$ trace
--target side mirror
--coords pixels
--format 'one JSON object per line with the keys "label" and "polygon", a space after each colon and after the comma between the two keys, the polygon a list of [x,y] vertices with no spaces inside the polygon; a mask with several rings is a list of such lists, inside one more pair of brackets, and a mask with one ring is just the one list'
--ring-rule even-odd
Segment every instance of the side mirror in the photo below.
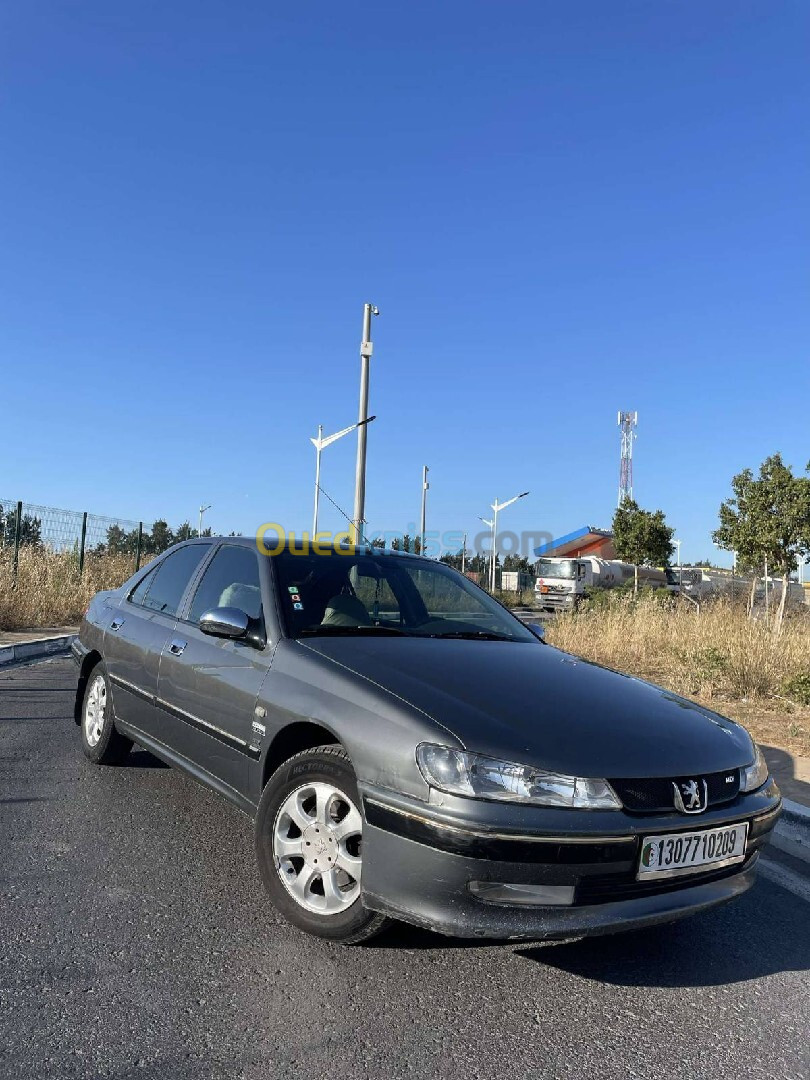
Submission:
{"label": "side mirror", "polygon": [[539,623],[527,623],[527,627],[541,642],[545,642],[545,629],[543,625]]}
{"label": "side mirror", "polygon": [[205,612],[201,617],[199,623],[201,631],[207,635],[231,639],[242,639],[246,637],[250,623],[248,615],[240,609],[233,607],[218,607]]}

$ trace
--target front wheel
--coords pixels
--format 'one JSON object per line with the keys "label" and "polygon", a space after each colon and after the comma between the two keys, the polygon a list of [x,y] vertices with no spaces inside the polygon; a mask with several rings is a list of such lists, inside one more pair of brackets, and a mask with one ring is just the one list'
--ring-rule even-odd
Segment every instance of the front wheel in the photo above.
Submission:
{"label": "front wheel", "polygon": [[256,820],[257,859],[264,885],[273,903],[292,924],[316,936],[344,944],[356,944],[378,934],[388,923],[387,917],[367,910],[362,904],[361,893],[363,819],[355,776],[347,755],[339,746],[322,746],[297,754],[282,765],[269,781],[261,799]]}
{"label": "front wheel", "polygon": [[104,765],[116,765],[129,753],[133,742],[119,733],[115,727],[108,678],[103,664],[99,663],[91,671],[86,684],[81,717],[81,729],[82,747],[85,754],[93,763]]}

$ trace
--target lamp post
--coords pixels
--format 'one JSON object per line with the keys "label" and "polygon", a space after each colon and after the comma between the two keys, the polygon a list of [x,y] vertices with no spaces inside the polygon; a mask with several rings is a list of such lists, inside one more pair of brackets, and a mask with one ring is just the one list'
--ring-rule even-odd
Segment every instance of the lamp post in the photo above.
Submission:
{"label": "lamp post", "polygon": [[373,350],[371,338],[371,317],[379,315],[379,308],[367,302],[364,306],[363,329],[360,349],[361,361],[361,370],[358,426],[358,442],[355,483],[353,537],[354,543],[359,543],[362,536],[365,510],[366,439],[367,428],[363,423],[368,413],[369,381],[370,360]]}
{"label": "lamp post", "polygon": [[316,464],[314,498],[312,535],[311,539],[314,540],[317,533],[319,503],[321,454],[323,449],[356,429],[364,426],[373,421],[376,417],[372,416],[366,418],[324,438],[322,425],[319,425],[317,438],[309,437],[316,450]]}
{"label": "lamp post", "polygon": [[480,521],[490,528],[491,532],[491,539],[490,560],[494,559],[495,533],[495,519],[489,520],[479,516]]}
{"label": "lamp post", "polygon": [[425,555],[426,514],[426,504],[427,492],[429,488],[427,477],[429,470],[428,465],[423,466],[422,481],[421,515],[420,522],[420,554]]}
{"label": "lamp post", "polygon": [[675,539],[674,542],[677,549],[677,554],[679,574],[679,593],[683,591],[682,587],[683,583],[682,576],[681,549],[681,545],[682,541],[679,539]]}
{"label": "lamp post", "polygon": [[206,511],[212,507],[212,503],[207,505],[201,505],[199,508],[199,517],[198,536],[202,536],[202,530],[203,516]]}
{"label": "lamp post", "polygon": [[493,539],[491,559],[490,586],[490,591],[494,593],[495,587],[495,542],[497,531],[497,518],[499,512],[530,493],[526,491],[502,503],[497,500],[491,505],[494,512],[494,516],[492,525],[493,535]]}

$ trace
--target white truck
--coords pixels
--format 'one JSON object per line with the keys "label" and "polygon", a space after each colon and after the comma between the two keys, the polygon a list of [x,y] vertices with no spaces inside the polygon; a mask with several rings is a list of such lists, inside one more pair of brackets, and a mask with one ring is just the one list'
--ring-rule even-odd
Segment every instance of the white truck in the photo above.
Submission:
{"label": "white truck", "polygon": [[[634,580],[635,567],[631,564],[615,560],[605,560],[592,556],[540,558],[537,563],[537,576],[535,584],[535,598],[537,605],[548,610],[566,611],[575,609],[586,596],[586,590],[609,588]],[[639,585],[666,588],[668,583],[664,571],[653,568],[638,566]]]}

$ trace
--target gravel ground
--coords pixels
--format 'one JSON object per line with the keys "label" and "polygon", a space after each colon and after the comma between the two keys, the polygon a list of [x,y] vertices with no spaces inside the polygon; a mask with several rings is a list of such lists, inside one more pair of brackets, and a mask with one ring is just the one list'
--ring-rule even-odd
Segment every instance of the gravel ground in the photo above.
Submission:
{"label": "gravel ground", "polygon": [[296,1076],[491,1078],[530,1073],[541,1078],[797,1078],[810,1076],[810,906],[765,878],[739,902],[667,928],[559,946],[468,944],[402,926],[362,948],[340,949],[308,938],[284,924],[265,900],[255,869],[250,822],[223,800],[139,750],[119,769],[97,769],[83,758],[70,711],[76,670],[70,660],[58,660],[0,673],[0,1076],[23,1080],[56,1077],[264,1078]]}

